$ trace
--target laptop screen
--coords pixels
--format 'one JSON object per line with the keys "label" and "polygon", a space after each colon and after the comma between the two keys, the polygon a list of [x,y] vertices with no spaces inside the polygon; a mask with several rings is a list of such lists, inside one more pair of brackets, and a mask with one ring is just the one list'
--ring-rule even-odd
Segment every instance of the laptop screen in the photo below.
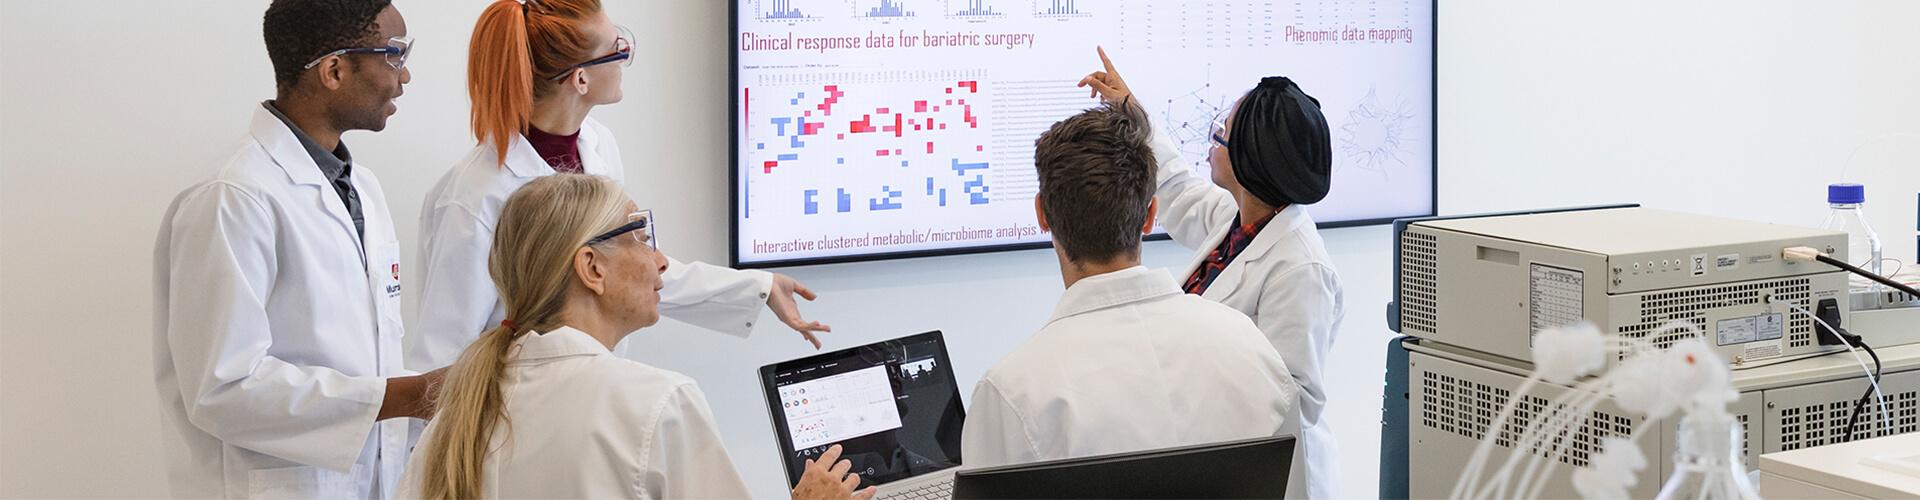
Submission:
{"label": "laptop screen", "polygon": [[761,377],[790,486],[797,483],[807,460],[817,457],[835,443],[843,447],[843,458],[852,461],[852,472],[860,474],[863,484],[883,484],[958,466],[964,410],[941,333],[934,331],[762,367]]}

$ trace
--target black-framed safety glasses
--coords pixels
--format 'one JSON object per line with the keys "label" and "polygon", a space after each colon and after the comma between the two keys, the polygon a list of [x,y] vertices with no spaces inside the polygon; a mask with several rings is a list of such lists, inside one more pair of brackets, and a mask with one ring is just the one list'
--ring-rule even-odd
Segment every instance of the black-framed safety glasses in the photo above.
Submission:
{"label": "black-framed safety glasses", "polygon": [[636,240],[654,250],[659,251],[655,237],[655,227],[650,210],[643,210],[629,214],[629,222],[587,240],[584,246],[593,246],[630,233],[634,234]]}
{"label": "black-framed safety glasses", "polygon": [[634,37],[631,31],[622,26],[616,26],[617,35],[615,41],[615,51],[610,54],[589,60],[573,66],[550,78],[551,82],[563,80],[574,73],[574,71],[602,64],[618,62],[624,67],[631,66],[634,60],[633,53],[633,44]]}

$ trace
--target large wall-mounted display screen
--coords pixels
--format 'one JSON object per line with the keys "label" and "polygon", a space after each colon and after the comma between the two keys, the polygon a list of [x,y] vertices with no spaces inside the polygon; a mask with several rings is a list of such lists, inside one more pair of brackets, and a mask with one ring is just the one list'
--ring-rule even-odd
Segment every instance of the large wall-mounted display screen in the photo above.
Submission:
{"label": "large wall-mounted display screen", "polygon": [[1102,67],[1094,47],[1104,47],[1154,120],[1156,128],[1179,144],[1183,162],[1205,175],[1209,127],[1264,76],[1288,75],[1319,100],[1330,125],[1335,159],[1332,193],[1309,210],[1323,225],[1363,224],[1434,213],[1435,137],[1434,1],[1428,0],[733,0],[733,261],[740,267],[758,267],[1043,246],[1049,241],[1034,221],[1033,141],[1053,122],[1097,104],[1076,81]]}

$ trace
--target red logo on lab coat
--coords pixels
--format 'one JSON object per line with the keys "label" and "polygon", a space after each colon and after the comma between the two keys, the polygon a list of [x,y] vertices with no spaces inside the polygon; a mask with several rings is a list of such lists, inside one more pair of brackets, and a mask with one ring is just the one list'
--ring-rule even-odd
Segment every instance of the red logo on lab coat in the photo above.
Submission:
{"label": "red logo on lab coat", "polygon": [[400,280],[400,265],[397,263],[393,263],[391,267],[392,279],[396,282]]}

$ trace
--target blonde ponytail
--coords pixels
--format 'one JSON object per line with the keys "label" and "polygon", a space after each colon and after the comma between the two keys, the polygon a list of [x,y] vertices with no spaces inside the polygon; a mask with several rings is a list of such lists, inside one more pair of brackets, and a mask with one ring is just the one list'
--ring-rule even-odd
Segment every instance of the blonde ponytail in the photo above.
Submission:
{"label": "blonde ponytail", "polygon": [[480,497],[485,462],[497,428],[510,433],[501,386],[512,345],[524,334],[554,330],[573,278],[573,255],[591,236],[626,223],[628,199],[612,179],[596,175],[560,174],[536,179],[512,193],[503,208],[490,253],[488,268],[510,320],[488,330],[464,350],[449,371],[437,397],[438,411],[434,418],[435,431],[427,438],[421,489],[425,499],[466,499]]}

